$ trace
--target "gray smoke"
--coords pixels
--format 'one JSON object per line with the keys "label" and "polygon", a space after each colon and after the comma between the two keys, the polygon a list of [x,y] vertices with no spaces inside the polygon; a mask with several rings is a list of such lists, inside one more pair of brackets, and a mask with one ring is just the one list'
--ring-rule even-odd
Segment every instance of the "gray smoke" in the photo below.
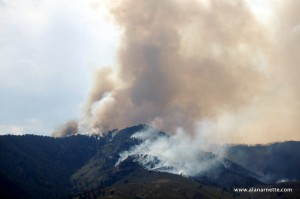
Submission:
{"label": "gray smoke", "polygon": [[215,142],[244,143],[259,143],[283,140],[299,140],[300,114],[299,94],[300,89],[299,74],[300,33],[299,22],[299,1],[271,1],[275,4],[269,8],[273,15],[269,23],[262,24],[244,0],[233,0],[225,1],[213,0],[203,1],[199,0],[175,1],[165,0],[156,1],[138,0],[124,0],[114,2],[111,11],[113,18],[123,31],[118,53],[118,65],[114,67],[104,67],[97,70],[94,75],[93,85],[84,110],[84,115],[79,124],[81,128],[98,133],[117,128],[122,128],[140,123],[146,123],[172,134],[176,134],[179,129],[183,129],[187,135],[192,135]]}
{"label": "gray smoke", "polygon": [[219,151],[213,150],[218,156],[207,155],[206,151],[211,151],[211,144],[206,142],[201,137],[197,137],[186,136],[186,132],[181,129],[174,135],[168,136],[160,135],[155,128],[147,128],[134,134],[131,138],[140,140],[141,144],[136,145],[127,151],[123,151],[120,155],[120,157],[116,165],[128,158],[129,156],[134,157],[136,161],[145,168],[151,170],[167,172],[177,174],[181,174],[187,176],[197,176],[211,169],[216,162],[222,161],[221,157],[224,155],[221,150]]}
{"label": "gray smoke", "polygon": [[62,137],[67,136],[74,135],[78,133],[78,125],[77,121],[73,120],[69,121],[63,125],[57,130],[52,133],[53,136],[56,137]]}

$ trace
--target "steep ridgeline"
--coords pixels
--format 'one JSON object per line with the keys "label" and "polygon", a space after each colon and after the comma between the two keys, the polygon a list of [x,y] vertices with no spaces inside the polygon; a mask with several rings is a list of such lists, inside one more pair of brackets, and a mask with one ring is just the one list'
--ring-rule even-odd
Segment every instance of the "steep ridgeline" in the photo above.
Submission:
{"label": "steep ridgeline", "polygon": [[[151,137],[152,141],[163,137],[168,139],[170,136],[156,129],[145,125],[139,125],[124,129],[120,131],[113,131],[104,136],[105,142],[106,143],[98,152],[94,157],[90,159],[88,163],[84,166],[72,176],[72,183],[74,188],[74,192],[77,192],[87,190],[92,190],[96,188],[109,186],[121,179],[119,175],[115,175],[112,169],[115,168],[122,152],[127,151],[137,145],[142,144],[142,141],[133,136],[135,133],[145,131],[150,132],[155,135]],[[191,178],[201,183],[211,186],[229,187],[238,186],[243,187],[248,186],[261,185],[262,183],[258,180],[259,176],[254,172],[248,170],[238,164],[209,152],[199,151],[199,157],[194,157],[199,160],[199,166],[209,163],[211,166],[204,172],[191,176],[185,176]],[[180,172],[176,172],[176,165],[167,166],[159,157],[154,157],[148,154],[141,153],[129,156],[127,157],[140,164],[144,169],[156,172],[163,172],[182,175]]]}
{"label": "steep ridgeline", "polygon": [[[134,150],[135,154],[125,153],[143,144],[156,143],[154,139],[163,139],[172,140],[172,136],[146,125],[138,125],[119,130],[114,130],[99,136],[77,135],[61,138],[45,137],[32,135],[16,136],[7,135],[0,137],[0,198],[46,198],[111,198],[234,198],[261,198],[262,195],[237,194],[233,192],[232,187],[267,187],[278,186],[273,184],[267,185],[261,182],[268,176],[275,176],[271,182],[278,179],[288,179],[292,176],[299,181],[299,174],[296,168],[300,168],[299,159],[299,151],[300,142],[287,142],[264,146],[250,147],[242,145],[227,147],[227,155],[222,157],[207,151],[199,151],[199,157],[195,157],[200,165],[205,163],[214,162],[204,171],[194,175],[180,175],[180,168],[177,164],[183,161],[175,161],[174,165],[164,162],[164,158],[142,151]],[[295,187],[292,194],[281,194],[280,197],[297,198],[300,194],[299,183],[294,181],[287,184],[277,184],[282,187]],[[151,136],[141,139],[136,135],[142,132],[150,132]],[[277,198],[276,194],[266,194],[263,198]],[[284,157],[288,160],[288,164],[283,161]]]}
{"label": "steep ridgeline", "polygon": [[139,144],[139,141],[131,138],[132,135],[142,130],[147,126],[143,125],[139,125],[124,129],[119,131],[115,130],[110,132],[103,136],[103,139],[105,143],[97,153],[78,171],[71,178],[74,189],[75,192],[94,189],[99,186],[106,186],[113,181],[110,175],[110,171],[115,167],[115,165],[119,158],[119,154],[123,151],[130,149],[133,145]]}
{"label": "steep ridgeline", "polygon": [[[73,194],[72,190],[77,191],[77,186],[71,183],[71,176],[88,168],[88,174],[97,171],[96,179],[99,173],[105,174],[114,166],[118,153],[131,147],[137,140],[130,139],[131,135],[143,129],[145,125],[139,125],[118,131],[116,130],[108,132],[102,136],[76,135],[66,137],[58,138],[44,136],[28,135],[17,136],[9,135],[0,136],[0,198],[60,198],[64,198]],[[103,166],[99,167],[95,165],[89,166],[95,159],[104,160]],[[84,184],[87,184],[94,179],[92,175],[89,179],[85,179]]]}

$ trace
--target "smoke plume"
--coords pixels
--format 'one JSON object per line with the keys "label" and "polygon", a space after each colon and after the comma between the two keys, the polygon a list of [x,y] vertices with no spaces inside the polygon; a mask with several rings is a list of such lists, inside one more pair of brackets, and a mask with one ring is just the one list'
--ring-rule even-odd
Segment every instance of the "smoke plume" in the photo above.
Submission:
{"label": "smoke plume", "polygon": [[116,165],[128,158],[129,156],[134,157],[136,161],[146,169],[151,170],[166,172],[188,176],[197,176],[213,168],[214,165],[218,162],[224,162],[221,158],[223,155],[223,150],[213,150],[214,153],[218,154],[218,156],[213,155],[204,151],[210,151],[211,144],[206,142],[200,137],[196,137],[194,138],[187,136],[183,129],[178,130],[175,135],[169,136],[161,135],[156,129],[150,128],[146,128],[141,131],[134,134],[132,138],[140,140],[140,144],[134,146],[127,151],[120,152],[120,157]]}
{"label": "smoke plume", "polygon": [[54,131],[52,135],[55,137],[60,137],[73,135],[77,133],[78,131],[78,125],[77,121],[73,120],[69,121],[60,127],[58,130]]}
{"label": "smoke plume", "polygon": [[170,133],[176,134],[178,128],[182,129],[190,135],[221,142],[259,143],[293,139],[299,140],[300,115],[299,60],[300,44],[300,15],[298,11],[299,1],[274,1],[270,9],[272,16],[268,23],[261,23],[246,1],[240,0],[223,1],[213,0],[189,0],[185,1],[173,0],[147,1],[123,0],[114,2],[111,10],[112,16],[123,31],[118,53],[118,65],[114,67],[102,67],[95,72],[93,86],[86,104],[83,118],[80,122],[80,126],[99,133],[112,129],[121,128],[140,123],[146,123]]}

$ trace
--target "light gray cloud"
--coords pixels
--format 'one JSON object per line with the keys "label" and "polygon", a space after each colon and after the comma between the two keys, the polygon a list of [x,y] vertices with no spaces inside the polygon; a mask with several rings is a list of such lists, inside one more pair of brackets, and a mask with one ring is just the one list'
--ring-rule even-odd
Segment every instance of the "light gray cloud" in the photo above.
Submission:
{"label": "light gray cloud", "polygon": [[[252,143],[294,139],[299,140],[299,101],[298,54],[299,50],[298,17],[297,12],[291,8],[298,8],[297,1],[287,1],[281,2],[277,9],[278,2],[273,1],[271,6],[266,10],[274,14],[268,14],[269,20],[259,21],[260,12],[252,13],[258,6],[242,0],[224,1],[211,0],[207,1],[143,1],[125,0],[115,2],[112,14],[116,21],[124,29],[118,52],[118,68],[114,70],[102,69],[98,71],[87,103],[85,117],[82,123],[90,129],[100,132],[116,128],[122,128],[137,123],[147,123],[174,134],[179,126],[191,134],[204,134],[198,130],[206,127],[205,136],[213,138],[215,141]],[[278,24],[271,23],[273,18]],[[102,78],[111,76],[115,78]]]}
{"label": "light gray cloud", "polygon": [[137,139],[142,142],[127,151],[120,152],[120,157],[116,164],[117,165],[126,159],[130,156],[136,158],[134,159],[147,169],[154,170],[163,171],[176,174],[181,174],[187,176],[197,176],[209,170],[219,161],[221,162],[224,150],[214,151],[217,155],[213,155],[206,151],[211,151],[212,146],[211,142],[207,142],[200,137],[194,136],[196,137],[187,136],[187,132],[185,132],[181,129],[177,130],[176,134],[169,136],[161,136],[156,130],[151,128],[148,128],[136,133],[132,137],[132,139]]}

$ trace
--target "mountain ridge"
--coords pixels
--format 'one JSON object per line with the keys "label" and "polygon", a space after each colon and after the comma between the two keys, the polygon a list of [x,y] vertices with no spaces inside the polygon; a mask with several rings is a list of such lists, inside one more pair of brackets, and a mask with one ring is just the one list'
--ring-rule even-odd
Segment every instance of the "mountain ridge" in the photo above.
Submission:
{"label": "mountain ridge", "polygon": [[[127,188],[130,189],[130,183],[125,183],[126,179],[134,183],[146,183],[144,190],[153,189],[152,183],[161,182],[160,177],[165,176],[168,180],[167,184],[157,183],[164,188],[165,193],[172,194],[165,190],[169,186],[173,187],[179,185],[172,181],[176,179],[183,183],[182,186],[186,187],[186,191],[190,193],[189,197],[201,195],[203,193],[194,187],[200,186],[205,187],[205,190],[212,190],[217,189],[220,193],[224,190],[230,190],[235,186],[268,186],[261,182],[260,174],[258,168],[268,168],[272,171],[279,172],[281,177],[293,173],[296,181],[299,181],[300,177],[295,169],[300,166],[299,160],[294,157],[299,157],[297,152],[293,153],[290,164],[296,164],[294,165],[284,164],[280,162],[276,165],[270,166],[279,159],[272,152],[266,153],[267,149],[274,150],[278,154],[279,150],[283,151],[279,158],[280,159],[300,148],[300,142],[289,142],[277,143],[273,145],[264,146],[262,150],[263,154],[258,153],[260,148],[255,148],[247,146],[232,146],[221,161],[216,166],[220,171],[218,175],[215,179],[211,173],[205,173],[204,175],[191,177],[178,175],[168,174],[158,170],[146,170],[142,165],[138,164],[136,157],[129,157],[122,161],[120,165],[116,165],[116,162],[120,157],[121,152],[141,143],[141,140],[134,138],[134,134],[150,127],[146,125],[137,125],[123,129],[111,131],[101,136],[76,135],[58,138],[43,136],[28,135],[18,136],[8,135],[0,136],[0,158],[1,162],[0,171],[0,196],[6,196],[3,198],[59,198],[78,197],[77,193],[96,193],[95,191],[100,189],[103,190],[115,189],[121,186],[121,195]],[[131,175],[137,175],[138,172],[149,177],[139,176],[144,180],[151,178],[150,182],[142,182]],[[258,161],[256,166],[252,164],[256,162],[250,159],[255,156],[259,160],[263,157],[265,161]],[[158,136],[170,136],[156,129]],[[274,185],[277,179],[276,176],[269,183]],[[207,157],[212,156],[207,153]],[[104,194],[104,198],[109,196]],[[184,199],[185,194],[181,195]]]}

